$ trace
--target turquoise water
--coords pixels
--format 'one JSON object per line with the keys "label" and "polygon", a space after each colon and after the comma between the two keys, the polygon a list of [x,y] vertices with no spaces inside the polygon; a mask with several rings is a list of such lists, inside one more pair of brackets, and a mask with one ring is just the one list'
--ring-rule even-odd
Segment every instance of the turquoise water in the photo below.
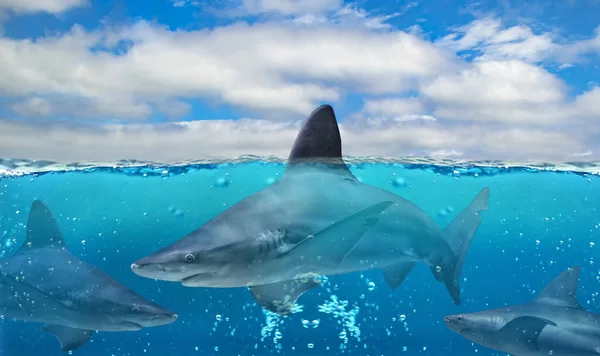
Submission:
{"label": "turquoise water", "polygon": [[[447,329],[443,322],[444,315],[495,308],[529,301],[552,279],[569,267],[579,265],[583,267],[578,294],[579,302],[590,311],[600,313],[600,266],[595,260],[600,250],[600,175],[547,169],[479,167],[468,165],[401,164],[381,162],[351,164],[350,169],[362,182],[393,191],[420,206],[442,226],[447,225],[486,185],[491,191],[489,205],[471,245],[461,279],[463,304],[455,306],[442,284],[435,281],[426,265],[419,264],[397,291],[390,291],[379,269],[329,277],[324,286],[308,292],[299,299],[300,310],[287,318],[266,313],[255,303],[247,288],[217,289],[183,287],[178,283],[151,280],[133,275],[129,266],[133,261],[177,240],[243,198],[267,186],[281,176],[284,167],[282,163],[245,161],[214,164],[52,170],[37,174],[15,174],[16,165],[5,167],[0,176],[0,237],[2,255],[12,255],[24,240],[27,214],[34,199],[42,199],[57,217],[71,253],[99,268],[145,297],[180,314],[174,324],[131,332],[95,332],[90,342],[72,353],[80,355],[303,355],[502,355],[476,345]],[[62,355],[57,339],[41,330],[41,325],[9,320],[0,320],[0,355]],[[28,172],[40,170],[44,163],[29,166]]]}

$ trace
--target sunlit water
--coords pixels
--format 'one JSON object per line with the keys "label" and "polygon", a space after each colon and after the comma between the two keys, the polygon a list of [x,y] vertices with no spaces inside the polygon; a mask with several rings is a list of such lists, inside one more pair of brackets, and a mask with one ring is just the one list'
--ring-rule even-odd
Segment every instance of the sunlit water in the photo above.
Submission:
{"label": "sunlit water", "polygon": [[[445,315],[500,307],[529,301],[552,279],[570,266],[583,266],[578,295],[580,303],[589,310],[599,313],[600,269],[600,226],[600,178],[594,165],[583,164],[558,167],[509,167],[487,163],[485,167],[468,164],[457,166],[447,162],[396,162],[351,160],[351,169],[362,182],[395,192],[420,206],[443,227],[486,186],[491,188],[490,204],[469,251],[461,280],[463,304],[455,306],[442,284],[435,281],[427,266],[419,264],[400,288],[392,293],[379,270],[327,277],[325,285],[301,296],[294,315],[286,317],[264,312],[255,302],[246,288],[223,289],[189,288],[176,283],[150,280],[133,275],[129,267],[133,261],[177,240],[243,198],[269,185],[281,176],[284,166],[280,161],[262,162],[246,159],[234,162],[183,164],[172,166],[141,165],[123,168],[124,162],[102,168],[91,164],[62,167],[50,162],[0,161],[0,239],[2,256],[13,254],[23,241],[27,216],[33,199],[42,199],[56,215],[71,253],[103,270],[138,293],[179,314],[179,319],[173,324],[131,332],[95,332],[90,342],[72,353],[80,355],[334,355],[502,355],[472,343],[447,329],[442,321]],[[0,320],[0,355],[62,355],[57,339],[41,330],[41,325],[9,320]]]}

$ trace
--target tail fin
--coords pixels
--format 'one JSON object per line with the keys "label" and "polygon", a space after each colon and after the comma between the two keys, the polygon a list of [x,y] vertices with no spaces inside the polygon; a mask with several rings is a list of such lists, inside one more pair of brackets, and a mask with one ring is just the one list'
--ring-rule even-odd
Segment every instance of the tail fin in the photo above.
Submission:
{"label": "tail fin", "polygon": [[460,305],[460,290],[459,279],[465,259],[473,237],[481,222],[481,216],[480,211],[488,211],[488,202],[490,191],[487,187],[482,189],[470,205],[459,214],[444,230],[447,241],[455,256],[455,260],[446,267],[442,273],[438,272],[433,266],[432,271],[436,279],[444,282],[456,305]]}

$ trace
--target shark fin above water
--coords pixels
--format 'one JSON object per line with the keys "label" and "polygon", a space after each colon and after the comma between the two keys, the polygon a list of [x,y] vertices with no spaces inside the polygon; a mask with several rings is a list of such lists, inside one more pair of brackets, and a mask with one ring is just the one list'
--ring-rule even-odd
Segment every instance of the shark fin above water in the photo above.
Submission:
{"label": "shark fin above water", "polygon": [[303,293],[321,285],[321,281],[315,277],[311,276],[307,277],[286,281],[262,285],[258,285],[249,287],[250,290],[257,303],[267,310],[280,315],[290,315],[297,300]]}
{"label": "shark fin above water", "polygon": [[321,162],[352,179],[356,180],[342,159],[342,146],[340,133],[335,114],[333,108],[329,105],[322,105],[314,110],[305,121],[296,138],[287,161],[286,173],[293,171],[298,164],[307,163],[316,163]]}
{"label": "shark fin above water", "polygon": [[72,328],[64,326],[54,325],[44,325],[43,330],[53,335],[60,343],[62,351],[71,351],[76,349],[82,346],[90,340],[92,332],[91,330],[85,330]]}
{"label": "shark fin above water", "polygon": [[578,267],[571,268],[563,272],[548,284],[537,297],[533,302],[536,303],[549,304],[557,306],[562,306],[577,309],[583,309],[577,300],[576,293],[580,275],[581,269],[578,265]]}
{"label": "shark fin above water", "polygon": [[26,239],[16,254],[18,254],[35,249],[44,248],[67,248],[63,236],[63,235],[57,222],[49,208],[40,200],[35,200],[32,204],[27,223],[27,228]]}
{"label": "shark fin above water", "polygon": [[520,349],[538,351],[539,347],[537,341],[540,334],[544,328],[548,325],[556,326],[556,324],[549,320],[532,316],[522,316],[514,319],[509,322],[502,328],[496,332],[499,339],[513,344]]}

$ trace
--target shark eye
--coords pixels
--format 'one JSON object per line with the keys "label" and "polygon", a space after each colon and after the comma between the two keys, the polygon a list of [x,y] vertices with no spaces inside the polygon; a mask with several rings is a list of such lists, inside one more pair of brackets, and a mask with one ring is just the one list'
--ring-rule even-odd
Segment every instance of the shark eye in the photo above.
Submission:
{"label": "shark eye", "polygon": [[190,254],[187,254],[185,257],[185,261],[188,263],[192,263],[196,260],[195,259],[194,255]]}
{"label": "shark eye", "polygon": [[133,308],[131,309],[134,314],[135,314],[139,313],[140,310],[139,309],[137,306],[133,306],[135,307],[131,307]]}
{"label": "shark eye", "polygon": [[459,315],[460,316],[457,316],[458,321],[459,320],[462,320],[463,318],[463,317]]}

